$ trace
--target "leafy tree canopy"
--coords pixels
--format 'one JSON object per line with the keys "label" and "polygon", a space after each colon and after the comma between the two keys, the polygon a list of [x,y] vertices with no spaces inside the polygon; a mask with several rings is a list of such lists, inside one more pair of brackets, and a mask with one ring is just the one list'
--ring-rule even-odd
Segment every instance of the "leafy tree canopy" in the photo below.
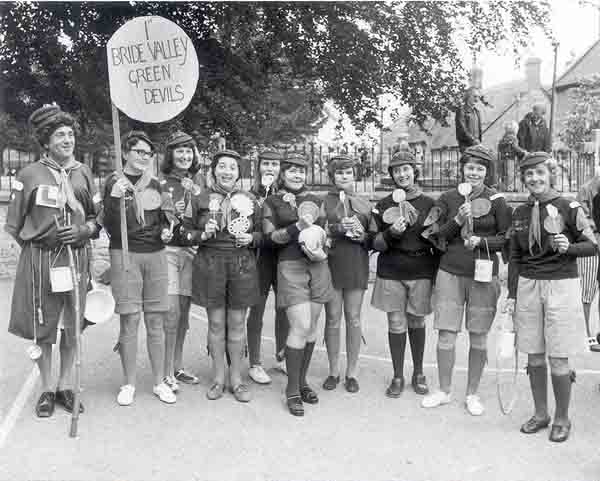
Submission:
{"label": "leafy tree canopy", "polygon": [[412,119],[421,124],[429,117],[444,122],[467,77],[460,49],[464,46],[474,51],[509,42],[515,51],[526,45],[531,29],[548,26],[549,10],[547,2],[506,1],[498,2],[275,2],[253,3],[205,2],[21,2],[1,4],[0,33],[1,109],[21,124],[35,108],[53,99],[78,117],[82,131],[81,142],[109,143],[111,138],[108,75],[105,46],[111,35],[130,18],[146,15],[159,15],[178,23],[193,40],[202,66],[198,88],[192,103],[184,113],[166,125],[143,126],[162,139],[176,125],[207,139],[214,132],[222,132],[234,146],[281,141],[293,141],[318,129],[324,102],[329,98],[360,129],[379,122],[378,100],[382,94],[391,94],[412,110]]}
{"label": "leafy tree canopy", "polygon": [[583,143],[592,140],[592,129],[596,129],[600,128],[600,75],[595,74],[587,78],[581,79],[578,86],[569,93],[571,97],[573,106],[566,116],[562,124],[560,135],[561,140],[570,148],[575,150],[579,150],[583,147]]}

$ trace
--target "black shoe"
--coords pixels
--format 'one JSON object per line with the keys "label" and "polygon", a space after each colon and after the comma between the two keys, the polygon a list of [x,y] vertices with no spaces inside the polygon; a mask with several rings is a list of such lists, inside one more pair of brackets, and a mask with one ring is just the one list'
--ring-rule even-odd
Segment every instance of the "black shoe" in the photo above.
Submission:
{"label": "black shoe", "polygon": [[357,379],[352,377],[346,377],[346,379],[344,385],[347,391],[351,393],[355,393],[359,391],[359,385]]}
{"label": "black shoe", "polygon": [[[74,404],[74,394],[72,390],[68,389],[64,390],[57,390],[55,394],[55,403],[63,407],[67,412],[72,413]],[[80,400],[80,407],[79,412],[82,413],[84,412],[84,407]]]}
{"label": "black shoe", "polygon": [[425,395],[429,393],[426,377],[422,374],[413,374],[411,384],[416,394]]}
{"label": "black shoe", "polygon": [[549,440],[553,442],[563,442],[567,440],[570,434],[571,426],[570,420],[567,425],[561,425],[553,424],[551,430],[549,437]]}
{"label": "black shoe", "polygon": [[176,380],[185,384],[190,384],[194,385],[200,383],[200,379],[196,376],[195,375],[189,374],[183,369],[180,369],[175,372],[174,376]]}
{"label": "black shoe", "polygon": [[521,426],[520,431],[526,434],[532,434],[537,432],[548,427],[550,423],[551,418],[549,416],[541,420],[533,416]]}
{"label": "black shoe", "polygon": [[309,404],[317,404],[319,400],[317,395],[315,391],[309,386],[304,386],[300,388],[300,393],[302,401]]}
{"label": "black shoe", "polygon": [[396,398],[400,397],[404,389],[405,383],[404,378],[402,377],[400,378],[393,378],[389,386],[386,391],[386,395],[391,398]]}
{"label": "black shoe", "polygon": [[340,377],[338,376],[333,376],[329,375],[324,382],[322,386],[324,390],[332,390],[336,388],[340,381]]}
{"label": "black shoe", "polygon": [[295,416],[304,416],[304,410],[302,401],[301,396],[297,395],[287,397],[287,406],[290,413]]}
{"label": "black shoe", "polygon": [[55,394],[52,392],[43,392],[38,400],[35,410],[37,416],[41,418],[46,418],[50,417],[54,413],[55,405]]}

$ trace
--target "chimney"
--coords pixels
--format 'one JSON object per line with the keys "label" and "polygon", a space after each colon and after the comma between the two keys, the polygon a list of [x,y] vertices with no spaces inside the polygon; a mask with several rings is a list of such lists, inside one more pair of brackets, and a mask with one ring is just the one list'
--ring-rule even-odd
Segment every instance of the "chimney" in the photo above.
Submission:
{"label": "chimney", "polygon": [[536,90],[541,88],[541,59],[537,57],[532,57],[527,60],[525,64],[525,68],[527,87],[528,91]]}
{"label": "chimney", "polygon": [[480,90],[482,89],[482,82],[483,72],[482,68],[474,64],[471,70],[470,77],[470,86]]}

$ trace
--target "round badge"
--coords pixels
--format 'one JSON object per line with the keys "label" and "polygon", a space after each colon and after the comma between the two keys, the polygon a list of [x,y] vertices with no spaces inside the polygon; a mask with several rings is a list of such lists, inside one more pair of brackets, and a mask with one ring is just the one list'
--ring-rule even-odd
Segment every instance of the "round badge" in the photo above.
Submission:
{"label": "round badge", "polygon": [[392,194],[392,200],[397,203],[399,203],[405,200],[406,200],[406,194],[404,190],[402,189],[395,189]]}
{"label": "round badge", "polygon": [[194,184],[192,180],[188,178],[184,178],[181,180],[181,184],[184,190],[189,191],[193,189]]}
{"label": "round badge", "polygon": [[160,208],[162,201],[160,193],[154,189],[147,188],[141,193],[142,203],[144,210],[154,210]]}
{"label": "round badge", "polygon": [[471,211],[474,218],[479,218],[486,215],[490,212],[491,208],[491,203],[489,199],[483,198],[476,198],[471,203]]}
{"label": "round badge", "polygon": [[382,217],[383,221],[387,224],[392,224],[398,219],[403,216],[402,215],[402,209],[398,206],[394,206],[385,210]]}
{"label": "round badge", "polygon": [[299,205],[298,210],[298,217],[301,218],[308,214],[308,215],[312,216],[313,221],[317,219],[319,216],[320,211],[318,205],[311,201],[304,201]]}
{"label": "round badge", "polygon": [[250,220],[246,217],[238,217],[229,222],[228,227],[228,232],[232,235],[237,235],[245,233],[249,230],[250,226]]}
{"label": "round badge", "polygon": [[564,220],[561,214],[558,212],[556,216],[547,216],[544,220],[543,224],[546,231],[551,234],[559,234],[563,231],[565,227]]}
{"label": "round badge", "polygon": [[261,177],[261,183],[266,189],[270,188],[273,183],[274,183],[275,177],[273,174],[267,174],[269,173],[265,174]]}
{"label": "round badge", "polygon": [[457,189],[460,195],[466,197],[471,194],[472,190],[472,186],[471,184],[467,182],[463,182],[458,185]]}
{"label": "round badge", "polygon": [[250,198],[244,194],[239,193],[231,196],[231,205],[234,210],[238,212],[241,216],[248,217],[252,215],[254,210],[254,206]]}

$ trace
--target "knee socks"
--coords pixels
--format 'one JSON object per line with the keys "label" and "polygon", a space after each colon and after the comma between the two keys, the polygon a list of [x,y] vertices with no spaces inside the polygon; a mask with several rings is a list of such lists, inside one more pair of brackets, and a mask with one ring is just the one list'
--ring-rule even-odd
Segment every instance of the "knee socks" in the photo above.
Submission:
{"label": "knee socks", "polygon": [[413,328],[408,330],[411,351],[414,368],[413,371],[414,374],[423,374],[423,360],[426,336],[425,328]]}
{"label": "knee socks", "polygon": [[403,374],[404,360],[407,334],[404,332],[400,334],[396,333],[388,332],[388,337],[394,372],[394,378],[402,378]]}

